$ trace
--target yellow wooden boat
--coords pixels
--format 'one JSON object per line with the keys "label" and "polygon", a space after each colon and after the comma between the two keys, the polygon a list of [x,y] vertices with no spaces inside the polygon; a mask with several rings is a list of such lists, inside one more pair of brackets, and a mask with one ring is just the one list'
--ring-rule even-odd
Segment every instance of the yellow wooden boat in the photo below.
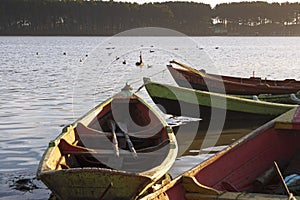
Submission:
{"label": "yellow wooden boat", "polygon": [[59,199],[98,199],[136,199],[167,173],[175,160],[177,155],[177,151],[176,140],[172,130],[154,109],[140,97],[133,93],[127,86],[120,92],[99,105],[86,114],[71,125],[64,128],[62,132],[55,140],[50,142],[49,146],[43,156],[37,171],[37,176],[54,194]]}

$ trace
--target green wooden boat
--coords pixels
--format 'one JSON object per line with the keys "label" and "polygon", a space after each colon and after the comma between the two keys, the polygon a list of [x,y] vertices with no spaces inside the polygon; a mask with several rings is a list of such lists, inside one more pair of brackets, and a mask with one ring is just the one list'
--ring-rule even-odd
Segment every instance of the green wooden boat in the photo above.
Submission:
{"label": "green wooden boat", "polygon": [[177,146],[175,137],[172,130],[165,121],[151,106],[140,97],[130,91],[128,87],[117,94],[100,104],[71,125],[64,128],[61,134],[54,140],[49,143],[49,146],[43,156],[37,171],[37,177],[45,183],[52,191],[58,199],[80,199],[84,200],[97,199],[135,199],[147,190],[157,181],[166,174],[175,161],[177,154]]}
{"label": "green wooden boat", "polygon": [[184,116],[200,118],[204,121],[211,121],[213,118],[212,114],[215,116],[225,115],[225,125],[229,123],[235,123],[238,121],[245,121],[248,123],[253,122],[257,125],[260,125],[297,106],[296,105],[292,105],[273,103],[240,98],[232,96],[209,92],[174,86],[153,82],[150,79],[144,78],[145,86],[148,93],[154,102],[159,105],[158,107],[165,113],[177,116]]}

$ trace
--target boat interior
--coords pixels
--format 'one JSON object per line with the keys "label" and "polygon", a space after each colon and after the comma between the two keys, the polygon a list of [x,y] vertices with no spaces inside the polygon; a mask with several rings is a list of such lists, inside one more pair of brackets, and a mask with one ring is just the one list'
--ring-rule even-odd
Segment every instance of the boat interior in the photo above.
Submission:
{"label": "boat interior", "polygon": [[[99,113],[94,113],[95,117],[86,125],[79,120],[74,127],[69,127],[67,133],[63,135],[58,144],[57,147],[61,156],[55,169],[66,169],[73,168],[92,167],[114,169],[135,172],[140,172],[149,170],[161,164],[165,159],[168,154],[170,141],[168,135],[168,128],[162,124],[160,120],[146,105],[141,102],[136,98],[125,101],[124,99],[114,99],[103,107]],[[125,115],[130,115],[129,117]]]}
{"label": "boat interior", "polygon": [[[280,176],[281,173],[284,179],[291,175],[300,174],[300,149],[299,145],[300,141],[300,130],[295,129],[289,130],[272,127],[251,137],[231,148],[222,155],[212,162],[200,168],[194,175],[199,183],[220,191],[241,192],[246,192],[272,194],[286,194]],[[294,195],[300,195],[299,190],[297,191],[292,191]],[[276,164],[279,166],[279,170],[276,168]]]}

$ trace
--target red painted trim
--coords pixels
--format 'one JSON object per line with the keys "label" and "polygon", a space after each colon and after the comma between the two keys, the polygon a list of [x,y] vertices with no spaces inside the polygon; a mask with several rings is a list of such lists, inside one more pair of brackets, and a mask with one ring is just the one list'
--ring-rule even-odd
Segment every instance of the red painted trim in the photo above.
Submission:
{"label": "red painted trim", "polygon": [[294,117],[292,121],[294,123],[299,123],[300,125],[300,107],[299,105],[295,113]]}

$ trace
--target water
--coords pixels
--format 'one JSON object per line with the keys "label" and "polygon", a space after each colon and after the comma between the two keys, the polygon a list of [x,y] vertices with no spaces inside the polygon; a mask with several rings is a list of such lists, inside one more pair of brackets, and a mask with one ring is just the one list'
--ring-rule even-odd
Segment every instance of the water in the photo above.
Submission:
{"label": "water", "polygon": [[[63,127],[71,123],[94,106],[118,91],[127,81],[136,89],[142,85],[142,76],[150,76],[153,80],[168,83],[174,83],[165,66],[169,60],[175,59],[186,62],[198,68],[204,68],[207,72],[249,77],[255,70],[255,75],[271,79],[300,78],[299,68],[300,64],[300,37],[195,37],[191,38],[163,37],[116,38],[96,37],[0,37],[0,79],[0,199],[49,199],[50,192],[42,183],[34,179],[38,164],[50,140],[54,139],[60,132]],[[219,145],[229,144],[242,134],[228,134],[223,141],[218,141]],[[201,159],[190,156],[185,156],[182,161],[194,166]],[[34,190],[29,191],[25,188],[16,188],[19,179],[27,181],[25,185]],[[139,58],[140,51],[142,51],[145,67],[134,66]],[[200,143],[192,144],[191,156],[198,152]],[[151,101],[142,88],[140,95]],[[179,163],[174,171],[187,168]],[[127,64],[122,64],[125,59]]]}

